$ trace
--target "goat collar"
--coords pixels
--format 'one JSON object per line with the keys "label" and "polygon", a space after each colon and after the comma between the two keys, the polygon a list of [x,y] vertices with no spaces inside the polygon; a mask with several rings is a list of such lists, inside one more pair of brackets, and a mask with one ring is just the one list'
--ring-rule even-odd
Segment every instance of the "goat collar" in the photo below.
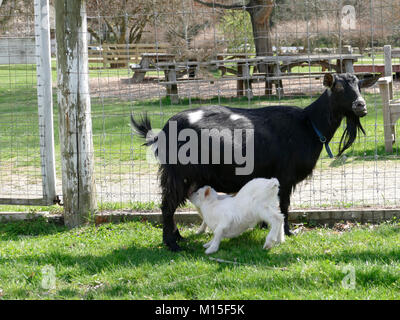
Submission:
{"label": "goat collar", "polygon": [[325,145],[326,152],[327,152],[330,158],[332,158],[334,157],[330,148],[329,143],[328,143],[326,138],[318,129],[312,120],[310,119],[311,124],[315,132],[319,138],[321,143]]}

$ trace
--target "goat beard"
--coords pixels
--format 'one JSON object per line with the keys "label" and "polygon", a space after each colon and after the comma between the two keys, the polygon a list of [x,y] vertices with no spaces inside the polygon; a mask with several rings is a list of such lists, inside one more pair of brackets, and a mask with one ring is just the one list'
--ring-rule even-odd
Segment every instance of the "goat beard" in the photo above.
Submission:
{"label": "goat beard", "polygon": [[346,150],[352,145],[355,140],[357,136],[357,133],[361,131],[365,136],[365,131],[362,126],[360,122],[360,118],[353,114],[349,115],[346,115],[346,124],[347,124],[340,141],[339,147],[339,151],[338,156],[341,156],[344,152]]}

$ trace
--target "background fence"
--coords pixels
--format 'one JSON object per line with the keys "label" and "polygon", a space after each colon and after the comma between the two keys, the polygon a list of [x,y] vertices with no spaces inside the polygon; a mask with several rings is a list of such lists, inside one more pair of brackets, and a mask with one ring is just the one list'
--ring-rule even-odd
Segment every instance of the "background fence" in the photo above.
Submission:
{"label": "background fence", "polygon": [[[34,16],[32,12],[26,12],[22,17],[12,12],[5,12],[3,6],[1,7],[2,21],[0,44],[0,198],[11,199],[23,198],[32,199],[41,197],[43,193],[42,186],[41,160],[40,151],[37,96],[36,85],[36,62],[34,28]],[[7,26],[8,34],[3,26],[6,20]]]}
{"label": "background fence", "polygon": [[[3,94],[0,101],[1,107],[0,145],[1,155],[0,166],[2,174],[0,181],[2,185],[0,192],[0,204],[23,204],[46,205],[52,204],[56,201],[55,178],[54,139],[52,106],[50,28],[48,3],[43,0],[36,0],[34,8],[35,15],[24,20],[22,16],[13,11],[17,3],[6,1],[0,9],[8,11],[8,15],[2,15],[0,22],[3,26],[15,24],[14,37],[0,38],[0,90]],[[31,37],[31,18],[34,26],[34,37]],[[21,27],[21,20],[26,23]]]}
{"label": "background fence", "polygon": [[[146,161],[147,149],[141,140],[132,134],[128,116],[146,111],[151,117],[154,127],[159,128],[173,115],[182,110],[207,105],[220,104],[237,107],[253,108],[272,105],[294,105],[306,108],[323,90],[321,72],[342,71],[344,57],[352,56],[353,72],[381,72],[383,63],[383,45],[400,46],[400,0],[309,1],[211,1],[177,0],[169,1],[145,0],[132,2],[120,1],[86,1],[89,45],[89,81],[91,102],[97,200],[101,210],[151,208],[160,198],[157,177],[157,164]],[[14,6],[4,0],[0,10],[1,23],[0,45],[0,198],[25,196],[34,198],[42,193],[41,167],[36,90],[36,67],[30,60],[19,64],[15,64],[9,41],[34,36],[34,24],[30,1],[14,1]],[[358,206],[393,207],[400,203],[400,170],[398,141],[390,153],[385,151],[383,128],[382,102],[378,86],[362,92],[368,104],[368,116],[360,120],[367,134],[358,138],[352,148],[342,158],[331,160],[323,150],[313,176],[299,185],[294,194],[291,208],[351,207]],[[55,136],[57,183],[57,193],[61,194],[61,173],[58,133],[58,109],[55,102]],[[285,67],[277,72],[273,64],[267,65],[260,63],[258,56],[288,56]],[[332,150],[337,153],[342,127],[331,142]],[[55,57],[52,58],[53,87],[56,81]],[[394,95],[400,95],[399,82],[394,81]],[[51,34],[54,39],[54,22],[50,22]],[[393,59],[393,65],[400,65],[399,59]],[[27,60],[33,53],[26,53]]]}

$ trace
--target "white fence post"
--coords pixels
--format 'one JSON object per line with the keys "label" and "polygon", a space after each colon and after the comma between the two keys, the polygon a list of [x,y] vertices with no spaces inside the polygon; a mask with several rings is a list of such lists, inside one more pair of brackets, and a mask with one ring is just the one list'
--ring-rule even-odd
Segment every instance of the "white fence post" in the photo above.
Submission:
{"label": "white fence post", "polygon": [[52,79],[51,66],[51,53],[50,30],[49,7],[49,0],[35,0],[34,4],[35,18],[35,38],[36,54],[37,76],[37,85],[38,105],[39,123],[40,149],[42,165],[42,171],[43,193],[45,203],[49,205],[54,203],[56,196],[56,192],[55,187],[56,183],[55,166],[53,115]]}
{"label": "white fence post", "polygon": [[95,186],[94,179],[94,160],[92,134],[91,109],[88,80],[89,74],[88,70],[87,33],[85,0],[55,0],[56,22],[57,56],[58,94],[60,137],[64,215],[65,224],[71,228],[85,223],[96,208]]}

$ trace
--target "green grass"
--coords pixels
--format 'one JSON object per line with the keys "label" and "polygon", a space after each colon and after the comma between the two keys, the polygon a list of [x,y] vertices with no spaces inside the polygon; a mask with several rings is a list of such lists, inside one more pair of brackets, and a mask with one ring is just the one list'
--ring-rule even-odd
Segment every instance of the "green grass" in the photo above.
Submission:
{"label": "green grass", "polygon": [[19,205],[0,205],[0,212],[29,212],[33,213],[40,212],[48,212],[52,214],[56,214],[64,212],[63,211],[63,207],[58,205],[46,206],[39,206]]}
{"label": "green grass", "polygon": [[[0,65],[0,86],[11,86],[24,84],[29,83],[36,83],[36,64],[18,64],[14,65]],[[91,64],[92,69],[89,70],[89,78],[116,77],[129,77],[134,73],[127,68],[111,69],[93,69],[99,66],[95,64]],[[52,82],[55,83],[57,82],[56,60],[52,58]],[[155,75],[158,73],[152,73]]]}
{"label": "green grass", "polygon": [[[296,236],[287,239],[285,243],[268,251],[262,250],[267,231],[258,228],[246,232],[236,239],[223,240],[219,251],[210,257],[204,254],[203,244],[210,239],[211,234],[195,235],[195,228],[181,227],[182,234],[189,240],[182,244],[185,251],[178,253],[168,252],[161,243],[161,228],[148,223],[134,222],[83,227],[71,230],[46,223],[42,218],[34,222],[0,224],[0,299],[400,299],[400,227],[398,223],[386,223],[376,227],[368,226],[354,226],[351,231],[339,232],[332,229],[318,228],[301,232]],[[43,280],[49,267],[55,271],[55,288],[43,288]],[[355,285],[352,289],[342,285],[352,272],[347,270],[354,270]],[[219,262],[214,259],[221,259],[228,262]]]}
{"label": "green grass", "polygon": [[[97,207],[97,211],[101,212],[108,211],[116,211],[120,210],[138,212],[156,212],[160,211],[160,203],[153,201],[146,202],[134,201],[129,202],[98,202]],[[64,208],[58,205],[48,206],[40,206],[18,205],[0,205],[0,212],[29,212],[33,213],[42,212],[48,212],[51,214],[59,214],[64,212]],[[182,211],[195,210],[195,207],[188,201],[176,210]]]}

